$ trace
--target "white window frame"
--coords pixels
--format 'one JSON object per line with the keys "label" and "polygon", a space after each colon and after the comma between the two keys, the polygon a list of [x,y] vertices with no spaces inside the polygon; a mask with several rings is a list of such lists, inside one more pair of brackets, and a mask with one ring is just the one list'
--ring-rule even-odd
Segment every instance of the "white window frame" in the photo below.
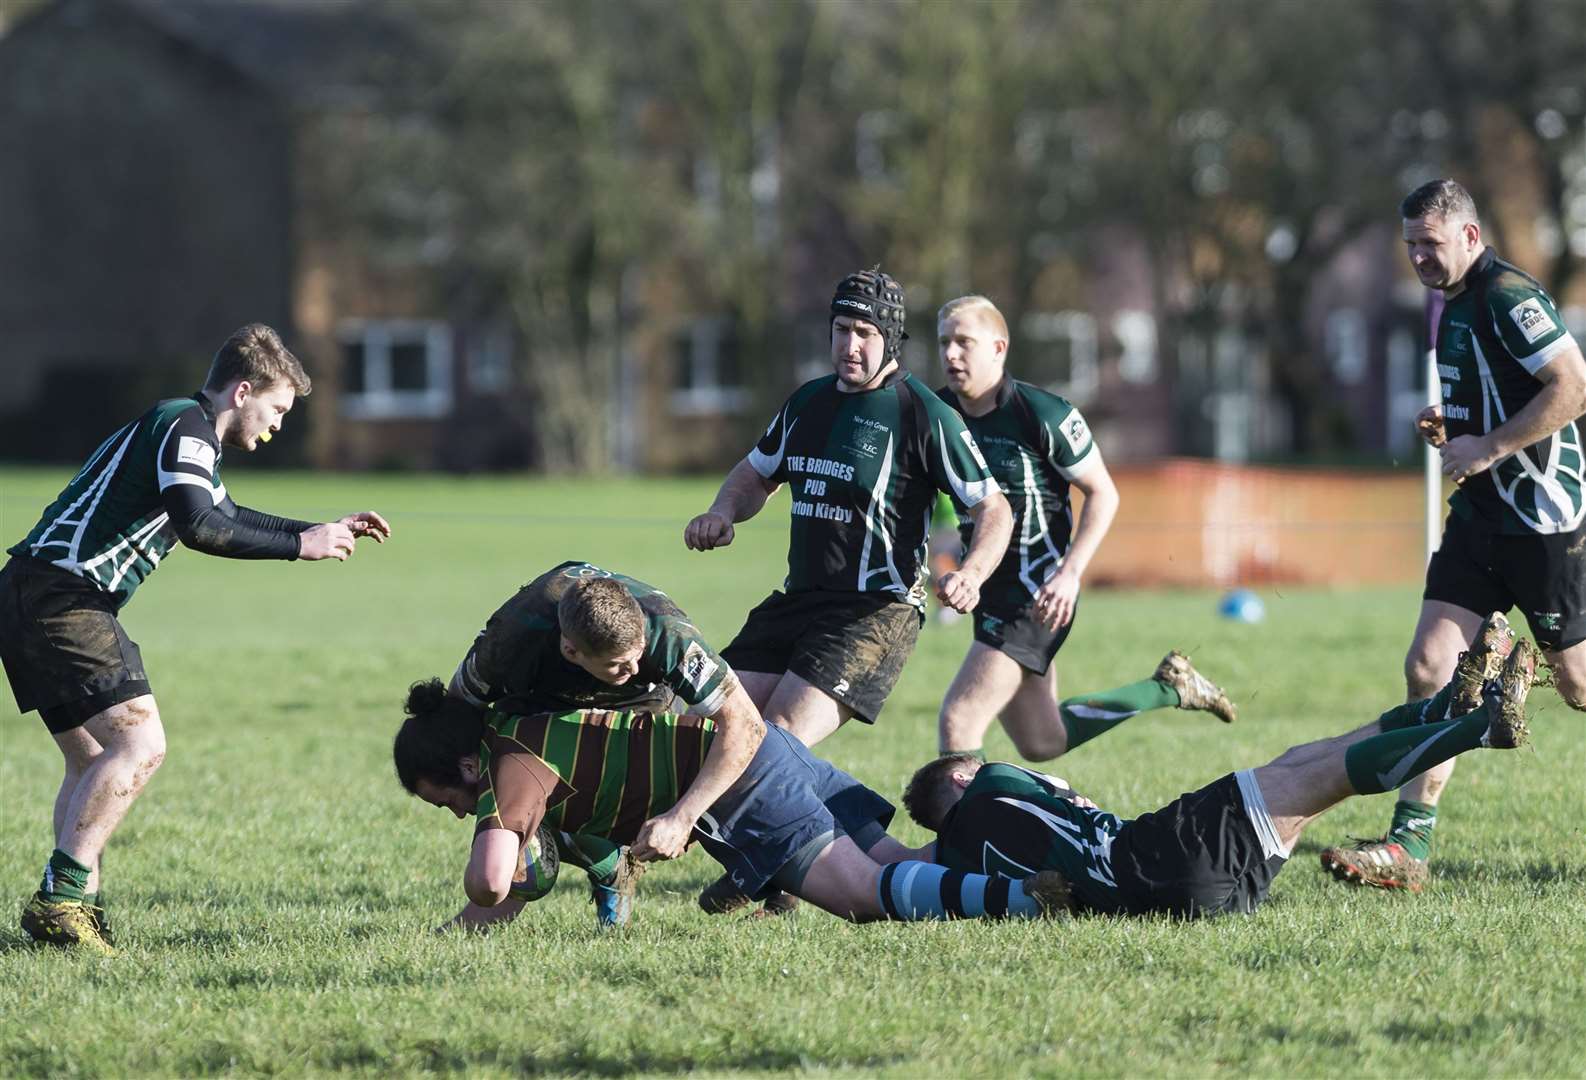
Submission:
{"label": "white window frame", "polygon": [[1098,333],[1096,319],[1087,312],[1069,310],[1056,312],[1036,312],[1025,315],[1021,322],[1021,338],[1028,341],[1049,342],[1066,341],[1069,347],[1070,367],[1068,382],[1050,382],[1047,386],[1079,407],[1094,401],[1099,388]]}
{"label": "white window frame", "polygon": [[687,417],[741,413],[747,408],[750,398],[747,388],[740,386],[725,386],[721,384],[719,357],[721,344],[731,322],[725,316],[704,316],[689,321],[684,328],[689,340],[688,362],[690,367],[693,386],[673,389],[670,399],[670,410],[673,415]]}
{"label": "white window frame", "polygon": [[[360,392],[343,391],[340,400],[341,413],[345,418],[366,420],[439,418],[450,414],[453,403],[452,370],[452,333],[448,323],[432,320],[398,319],[352,319],[339,322],[337,337],[341,345],[362,344],[364,360],[364,390]],[[426,350],[426,387],[423,391],[392,389],[391,349],[394,344],[411,344],[422,343]]]}

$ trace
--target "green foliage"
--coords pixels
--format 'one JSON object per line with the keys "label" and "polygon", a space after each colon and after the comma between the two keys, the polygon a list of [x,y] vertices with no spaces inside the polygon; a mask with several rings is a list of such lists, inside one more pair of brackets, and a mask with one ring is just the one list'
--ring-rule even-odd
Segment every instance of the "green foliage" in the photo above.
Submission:
{"label": "green foliage", "polygon": [[[1535,750],[1469,755],[1441,806],[1432,887],[1421,899],[1354,892],[1323,879],[1315,855],[1322,844],[1386,828],[1391,799],[1356,800],[1316,825],[1257,916],[1198,924],[1091,919],[1065,924],[850,925],[808,909],[791,921],[709,920],[692,901],[718,868],[698,850],[645,876],[632,931],[602,938],[576,873],[511,927],[484,938],[429,934],[457,909],[470,828],[398,789],[387,749],[410,680],[449,672],[491,609],[517,585],[563,557],[596,559],[666,587],[718,644],[780,578],[787,515],[781,496],[723,552],[686,553],[680,530],[714,490],[707,481],[547,482],[382,476],[313,479],[250,474],[237,498],[276,512],[316,518],[371,505],[389,516],[396,536],[342,564],[239,563],[175,553],[124,615],[151,668],[171,754],[109,849],[107,892],[122,954],[103,962],[32,950],[11,921],[0,940],[0,1075],[647,1074],[978,1075],[1562,1075],[1578,1073],[1586,1029],[1586,838],[1582,832],[1580,720],[1548,689],[1534,695]],[[1139,813],[1219,775],[1369,719],[1402,694],[1399,663],[1418,601],[1411,587],[1369,592],[1267,591],[1264,625],[1219,621],[1210,593],[1092,592],[1058,664],[1065,693],[1141,679],[1169,647],[1184,648],[1240,702],[1242,719],[1230,729],[1196,713],[1145,714],[1048,767],[1120,813]],[[935,710],[969,638],[962,624],[929,627],[876,731],[852,725],[820,751],[890,797],[934,748]],[[46,858],[59,758],[38,721],[0,696],[0,873],[19,904]],[[0,476],[0,526],[14,537],[66,478],[57,471],[9,471]],[[1012,755],[999,732],[987,749]]]}

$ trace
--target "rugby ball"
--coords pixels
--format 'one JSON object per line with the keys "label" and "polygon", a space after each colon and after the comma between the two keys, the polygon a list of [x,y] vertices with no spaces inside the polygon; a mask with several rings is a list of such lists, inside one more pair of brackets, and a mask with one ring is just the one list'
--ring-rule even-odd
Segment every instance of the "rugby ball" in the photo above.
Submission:
{"label": "rugby ball", "polygon": [[561,866],[555,832],[543,824],[520,850],[518,868],[509,891],[510,898],[522,901],[535,901],[547,895],[554,887]]}

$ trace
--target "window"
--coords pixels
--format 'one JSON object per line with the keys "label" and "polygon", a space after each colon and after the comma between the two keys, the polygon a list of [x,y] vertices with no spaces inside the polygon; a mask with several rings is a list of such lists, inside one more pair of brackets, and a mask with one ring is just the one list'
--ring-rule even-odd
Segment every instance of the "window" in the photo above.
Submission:
{"label": "window", "polygon": [[693,319],[674,337],[672,346],[675,378],[671,401],[672,414],[685,416],[739,412],[748,404],[748,395],[742,384],[741,351],[736,319],[714,316]]}
{"label": "window", "polygon": [[1117,313],[1112,320],[1112,330],[1122,348],[1118,361],[1118,373],[1121,379],[1131,383],[1146,384],[1154,382],[1157,376],[1157,344],[1155,319],[1149,312],[1137,310],[1125,310]]}
{"label": "window", "polygon": [[340,326],[343,365],[341,411],[346,418],[361,419],[431,418],[448,415],[452,407],[451,366],[451,331],[443,322],[414,320],[349,320]]}
{"label": "window", "polygon": [[1085,312],[1066,311],[1053,313],[1037,313],[1025,316],[1021,323],[1016,362],[1022,377],[1062,395],[1074,404],[1083,406],[1094,399],[1099,383],[1097,329],[1095,319]]}
{"label": "window", "polygon": [[1336,378],[1343,384],[1352,385],[1360,383],[1365,375],[1369,360],[1366,322],[1359,310],[1346,308],[1329,313],[1324,324],[1325,346]]}

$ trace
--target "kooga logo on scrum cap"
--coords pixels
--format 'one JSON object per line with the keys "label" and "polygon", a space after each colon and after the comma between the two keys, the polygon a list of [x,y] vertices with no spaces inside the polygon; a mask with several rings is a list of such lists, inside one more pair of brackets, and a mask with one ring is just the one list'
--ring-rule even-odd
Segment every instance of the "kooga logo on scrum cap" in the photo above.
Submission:
{"label": "kooga logo on scrum cap", "polygon": [[873,314],[874,310],[871,304],[857,300],[843,297],[834,300],[834,306],[840,306],[853,308],[868,314]]}

